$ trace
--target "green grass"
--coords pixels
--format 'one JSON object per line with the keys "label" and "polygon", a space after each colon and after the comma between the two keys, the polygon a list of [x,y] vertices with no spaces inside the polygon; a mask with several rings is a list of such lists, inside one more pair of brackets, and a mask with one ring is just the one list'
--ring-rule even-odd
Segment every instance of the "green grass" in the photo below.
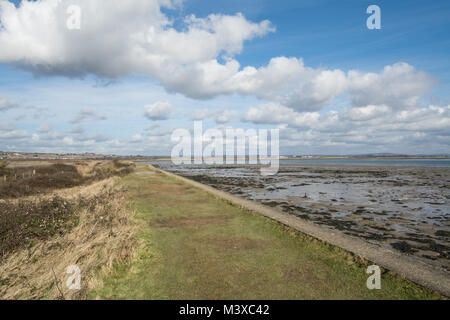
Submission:
{"label": "green grass", "polygon": [[[161,174],[148,175],[129,175],[122,180],[130,192],[140,226],[139,238],[141,243],[133,263],[116,265],[112,274],[104,279],[104,286],[91,294],[91,298],[118,299],[435,299],[441,296],[388,272],[382,273],[382,290],[368,290],[366,286],[366,263],[341,249],[310,238],[278,223],[254,213],[240,209],[201,190]],[[138,171],[146,170],[141,166]]]}

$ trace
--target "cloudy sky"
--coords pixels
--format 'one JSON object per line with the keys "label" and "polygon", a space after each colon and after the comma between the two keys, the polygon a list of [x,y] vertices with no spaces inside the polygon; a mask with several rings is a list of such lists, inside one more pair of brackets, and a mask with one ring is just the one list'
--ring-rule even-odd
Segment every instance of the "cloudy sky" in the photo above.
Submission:
{"label": "cloudy sky", "polygon": [[[0,150],[39,152],[89,152],[123,154],[164,155],[172,150],[171,133],[178,128],[193,129],[193,120],[203,120],[203,128],[280,128],[281,154],[353,154],[386,152],[416,154],[450,154],[450,35],[450,1],[410,1],[240,0],[215,1],[197,0],[79,0],[0,1]],[[376,3],[381,9],[381,30],[368,30],[366,7]],[[67,10],[73,4],[81,8],[80,28],[67,28],[68,21],[72,16]]]}

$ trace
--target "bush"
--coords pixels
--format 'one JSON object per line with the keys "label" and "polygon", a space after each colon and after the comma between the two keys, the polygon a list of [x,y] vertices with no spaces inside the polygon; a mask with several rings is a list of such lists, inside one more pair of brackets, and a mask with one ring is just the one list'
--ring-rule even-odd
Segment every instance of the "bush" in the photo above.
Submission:
{"label": "bush", "polygon": [[61,235],[68,230],[75,226],[77,222],[76,216],[74,214],[74,204],[64,199],[56,196],[50,199],[41,200],[36,202],[22,200],[18,202],[0,202],[0,244],[0,258],[18,248],[22,248],[27,246],[35,240],[45,240],[57,234]]}
{"label": "bush", "polygon": [[0,171],[4,170],[8,166],[9,162],[5,160],[0,160]]}
{"label": "bush", "polygon": [[[38,166],[5,168],[0,171],[0,198],[17,198],[45,193],[56,189],[69,188],[86,184],[116,176],[124,176],[134,171],[135,164],[131,162],[109,161],[105,161],[96,163],[91,170],[84,175],[80,174],[75,165],[59,163],[45,166]],[[3,181],[5,175],[6,177],[6,182]]]}
{"label": "bush", "polygon": [[51,190],[63,188],[68,188],[80,185],[85,182],[86,179],[79,174],[75,166],[62,164],[54,164],[54,165],[38,167],[21,167],[7,168],[2,170],[1,174],[6,177],[6,183],[1,180],[0,187],[0,198],[15,198],[43,193]]}

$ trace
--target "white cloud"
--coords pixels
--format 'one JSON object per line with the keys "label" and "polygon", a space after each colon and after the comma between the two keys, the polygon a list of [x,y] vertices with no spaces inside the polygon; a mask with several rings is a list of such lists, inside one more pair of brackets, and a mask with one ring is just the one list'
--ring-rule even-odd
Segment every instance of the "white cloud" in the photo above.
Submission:
{"label": "white cloud", "polygon": [[30,137],[29,133],[23,130],[15,130],[11,131],[5,132],[0,132],[0,139],[4,140],[21,139],[28,138]]}
{"label": "white cloud", "polygon": [[371,120],[377,118],[382,117],[390,113],[391,109],[391,108],[385,105],[378,106],[376,105],[367,105],[369,106],[351,108],[345,113],[344,117],[347,116],[350,120],[355,121],[364,121]]}
{"label": "white cloud", "polygon": [[356,71],[349,71],[348,78],[350,89],[350,94],[354,106],[364,106],[370,104],[382,105],[385,104],[397,109],[415,107],[420,97],[425,94],[430,92],[435,80],[427,73],[418,71],[412,66],[406,63],[397,63],[390,66],[386,66],[379,74],[373,73],[363,73]]}
{"label": "white cloud", "polygon": [[[73,76],[89,73],[111,78],[144,72],[152,76],[160,75],[169,69],[184,64],[193,64],[207,61],[216,57],[222,52],[231,55],[241,52],[244,41],[263,35],[273,30],[268,21],[257,23],[248,22],[241,14],[231,16],[212,14],[205,18],[197,18],[192,15],[185,19],[185,31],[175,30],[166,15],[161,12],[161,6],[173,7],[173,1],[141,0],[110,0],[106,6],[103,1],[81,0],[42,0],[38,2],[24,1],[18,9],[10,2],[2,0],[0,4],[0,17],[3,27],[0,33],[0,41],[3,49],[0,54],[0,61],[19,65],[36,73],[51,74],[59,74]],[[81,7],[82,17],[80,30],[69,30],[66,26],[66,7],[74,3]]]}
{"label": "white cloud", "polygon": [[10,109],[15,108],[19,105],[17,103],[6,98],[4,98],[0,97],[0,112],[3,111],[9,110]]}
{"label": "white cloud", "polygon": [[293,110],[282,105],[271,103],[267,104],[263,104],[256,107],[251,107],[243,116],[242,120],[259,124],[288,124],[294,127],[308,127],[313,126],[317,124],[320,116],[318,112],[297,112]]}
{"label": "white cloud", "polygon": [[[432,106],[403,110],[398,110],[385,106],[369,106],[322,112],[298,112],[284,106],[275,104],[263,104],[249,109],[241,118],[245,121],[280,128],[280,142],[282,153],[325,153],[329,154],[338,153],[400,152],[411,153],[447,153],[450,145],[450,106]],[[0,144],[3,150],[14,150],[40,152],[96,152],[126,154],[155,154],[162,155],[170,153],[171,144],[170,137],[173,128],[156,124],[149,127],[145,135],[137,134],[127,139],[110,138],[101,133],[86,132],[78,126],[67,131],[52,131],[36,134],[30,133],[9,123],[1,122],[0,127]],[[229,126],[218,125],[218,129],[223,130]]]}
{"label": "white cloud", "polygon": [[[439,107],[431,105],[427,107],[417,107],[404,110],[397,110],[385,105],[348,108],[320,113],[316,112],[299,112],[278,104],[269,103],[250,108],[243,116],[241,120],[259,124],[282,125],[281,136],[281,146],[287,148],[303,147],[322,153],[326,150],[330,153],[345,150],[344,153],[354,153],[369,152],[372,148],[381,151],[419,153],[447,152],[450,145],[450,106],[444,107]],[[425,146],[426,150],[417,151]]]}
{"label": "white cloud", "polygon": [[153,120],[167,120],[172,110],[172,106],[169,102],[165,101],[159,101],[152,104],[147,105],[143,108],[145,108],[145,115],[148,119]]}
{"label": "white cloud", "polygon": [[[178,9],[181,1],[159,0],[109,0],[107,5],[101,0],[53,0],[25,1],[17,8],[8,1],[0,0],[0,63],[10,64],[32,72],[37,75],[60,75],[68,77],[81,77],[92,74],[108,81],[136,74],[156,79],[167,91],[179,93],[195,99],[207,99],[230,94],[230,101],[235,98],[234,94],[249,95],[252,107],[242,116],[242,120],[258,124],[269,124],[283,127],[284,146],[304,146],[337,149],[358,146],[377,148],[386,145],[398,146],[419,144],[439,150],[449,146],[450,111],[448,106],[428,106],[421,100],[432,88],[435,82],[430,75],[406,63],[397,63],[369,73],[357,70],[346,71],[337,69],[308,67],[300,57],[274,57],[261,67],[241,66],[236,57],[243,50],[245,42],[275,31],[269,21],[252,22],[240,14],[230,15],[214,14],[201,18],[189,15],[175,27],[161,8]],[[65,108],[75,110],[80,106],[89,106],[93,109],[82,109],[70,122],[76,126],[57,133],[44,125],[36,129],[35,135],[10,125],[0,124],[0,145],[19,148],[38,148],[42,151],[51,149],[92,151],[111,150],[124,152],[134,140],[133,150],[163,150],[162,142],[171,143],[168,137],[174,128],[151,126],[142,135],[128,130],[126,139],[111,139],[103,134],[86,132],[79,124],[85,121],[105,120],[106,116],[92,107],[106,103],[104,97],[90,102],[94,94],[87,90],[88,100]],[[195,105],[184,97],[162,95],[146,95],[145,99],[113,103],[110,107],[125,108],[129,105],[144,105],[146,101],[161,101],[145,106],[145,116],[152,120],[169,120],[173,108],[166,98],[181,107],[183,102]],[[238,112],[226,109],[223,103],[215,109],[190,110],[189,116],[196,120],[211,118],[221,125],[238,119]],[[65,10],[68,4],[79,4],[82,9],[81,30],[68,30],[65,26],[67,15]],[[331,111],[326,111],[340,96],[348,101],[347,108]],[[17,103],[6,98],[0,98],[0,112],[16,107]],[[46,118],[55,116],[46,110],[34,108],[34,116]],[[122,121],[108,112],[109,120],[116,124]],[[76,94],[63,96],[73,102],[80,91],[73,90]],[[45,95],[35,100],[43,106],[47,103]],[[134,95],[124,89],[120,96]],[[146,94],[147,83],[138,90]],[[141,129],[147,125],[141,114]],[[26,119],[34,121],[32,113]],[[204,108],[207,103],[199,102]]]}
{"label": "white cloud", "polygon": [[217,110],[207,109],[200,109],[202,110],[197,110],[192,112],[190,115],[190,119],[198,121],[199,120],[204,120],[208,118],[212,117],[217,114]]}
{"label": "white cloud", "polygon": [[0,145],[3,145],[2,141],[22,141],[30,137],[30,135],[27,131],[18,129],[14,126],[8,123],[1,122],[0,125]]}
{"label": "white cloud", "polygon": [[219,124],[224,124],[233,121],[237,116],[238,115],[237,112],[230,110],[224,110],[218,112],[215,118],[215,122]]}
{"label": "white cloud", "polygon": [[239,86],[235,89],[242,93],[253,94],[260,98],[278,102],[297,110],[306,111],[314,111],[332,103],[334,98],[338,95],[344,92],[347,86],[346,76],[344,72],[340,70],[315,69],[304,66],[303,60],[295,58],[278,57],[270,60],[268,66],[257,69],[250,67],[245,68],[240,72],[235,75],[232,81]]}
{"label": "white cloud", "polygon": [[[9,63],[41,75],[62,75],[71,77],[92,74],[106,78],[114,78],[138,74],[156,78],[170,92],[177,92],[196,99],[207,99],[226,94],[239,93],[278,103],[301,112],[312,112],[333,104],[335,97],[348,92],[354,106],[387,105],[395,109],[415,106],[421,95],[428,93],[434,82],[430,76],[405,63],[400,63],[385,67],[380,73],[366,73],[354,70],[347,73],[342,70],[306,67],[301,58],[289,57],[276,57],[271,59],[267,65],[257,68],[250,66],[242,67],[234,57],[242,51],[245,41],[276,31],[269,21],[250,22],[241,14],[230,15],[212,14],[202,19],[191,15],[185,18],[181,27],[176,29],[161,7],[176,8],[180,1],[136,0],[110,0],[107,5],[98,0],[43,0],[36,2],[24,1],[18,9],[8,1],[0,0],[0,19],[2,26],[0,30],[0,63]],[[79,4],[82,10],[81,30],[70,30],[65,27],[67,15],[65,10],[69,4]]]}
{"label": "white cloud", "polygon": [[143,139],[142,135],[140,134],[136,134],[131,138],[131,142],[133,143],[137,143],[142,141]]}

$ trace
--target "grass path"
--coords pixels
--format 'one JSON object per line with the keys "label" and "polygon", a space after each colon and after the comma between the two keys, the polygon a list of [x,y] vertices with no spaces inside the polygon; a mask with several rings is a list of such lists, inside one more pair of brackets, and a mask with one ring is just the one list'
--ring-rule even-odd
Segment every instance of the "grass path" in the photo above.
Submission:
{"label": "grass path", "polygon": [[366,286],[366,266],[351,255],[336,247],[313,240],[278,223],[254,213],[239,209],[203,191],[160,173],[146,174],[147,166],[138,166],[137,173],[122,179],[130,193],[140,227],[139,236],[141,245],[132,264],[116,266],[114,273],[103,280],[104,286],[91,294],[91,298],[120,299],[422,299],[439,298],[440,296],[388,272],[382,274],[382,290],[368,290]]}

